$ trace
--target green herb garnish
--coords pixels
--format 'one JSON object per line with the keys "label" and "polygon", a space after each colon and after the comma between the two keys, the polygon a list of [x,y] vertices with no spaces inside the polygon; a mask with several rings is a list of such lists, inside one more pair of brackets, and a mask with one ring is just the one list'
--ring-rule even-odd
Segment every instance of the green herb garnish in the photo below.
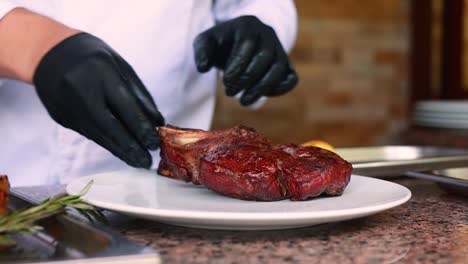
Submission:
{"label": "green herb garnish", "polygon": [[44,200],[44,201],[37,205],[23,210],[15,211],[5,216],[0,219],[0,248],[14,246],[14,241],[9,236],[9,234],[19,233],[26,234],[32,234],[44,228],[36,224],[37,221],[51,216],[65,212],[69,208],[73,208],[75,209],[91,221],[98,220],[96,221],[107,223],[106,219],[102,212],[98,210],[94,207],[81,199],[81,197],[87,193],[91,187],[93,181],[90,181],[78,195],[70,195],[64,194]]}

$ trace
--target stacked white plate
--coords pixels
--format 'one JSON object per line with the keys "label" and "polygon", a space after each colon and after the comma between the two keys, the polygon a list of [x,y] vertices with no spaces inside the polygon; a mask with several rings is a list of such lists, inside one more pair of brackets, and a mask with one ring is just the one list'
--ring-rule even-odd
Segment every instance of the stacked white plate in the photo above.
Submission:
{"label": "stacked white plate", "polygon": [[423,101],[417,102],[414,109],[412,118],[414,124],[421,126],[441,128],[462,129],[468,129],[468,100],[430,100],[428,101]]}

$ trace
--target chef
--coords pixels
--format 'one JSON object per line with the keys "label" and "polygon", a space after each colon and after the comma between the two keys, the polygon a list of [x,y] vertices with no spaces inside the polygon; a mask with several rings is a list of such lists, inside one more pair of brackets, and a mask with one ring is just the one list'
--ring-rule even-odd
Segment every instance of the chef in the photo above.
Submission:
{"label": "chef", "polygon": [[74,178],[91,174],[134,167],[149,168],[157,166],[159,141],[156,128],[165,124],[191,128],[209,129],[213,117],[217,70],[221,71],[226,96],[238,96],[241,105],[248,106],[263,97],[284,95],[297,84],[297,76],[287,56],[295,40],[297,18],[293,0],[186,0],[182,1],[162,0],[133,1],[123,0],[94,1],[34,0],[12,1],[0,0],[0,125],[0,171],[10,174],[12,186],[66,183]]}

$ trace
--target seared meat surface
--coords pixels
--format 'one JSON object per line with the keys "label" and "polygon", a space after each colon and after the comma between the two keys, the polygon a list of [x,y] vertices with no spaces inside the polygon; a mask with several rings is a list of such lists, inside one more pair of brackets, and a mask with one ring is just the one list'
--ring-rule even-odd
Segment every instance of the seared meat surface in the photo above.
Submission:
{"label": "seared meat surface", "polygon": [[0,175],[0,217],[6,214],[8,210],[8,198],[10,185],[9,184],[8,177],[5,175]]}
{"label": "seared meat surface", "polygon": [[158,172],[162,175],[181,180],[190,181],[196,184],[201,184],[209,189],[227,196],[246,200],[275,201],[284,199],[303,200],[323,194],[332,195],[341,195],[350,179],[352,166],[336,154],[327,150],[315,147],[301,147],[293,144],[275,145],[250,128],[239,126],[230,129],[218,131],[207,131],[166,126],[158,128],[161,139],[161,161],[159,165]]}

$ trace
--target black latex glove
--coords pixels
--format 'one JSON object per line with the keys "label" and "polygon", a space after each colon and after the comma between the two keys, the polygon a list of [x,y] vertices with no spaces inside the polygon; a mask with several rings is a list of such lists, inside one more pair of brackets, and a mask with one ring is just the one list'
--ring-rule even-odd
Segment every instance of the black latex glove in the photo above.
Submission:
{"label": "black latex glove", "polygon": [[101,40],[89,34],[81,33],[64,40],[49,51],[40,62],[34,76],[34,82],[38,95],[53,119],[63,126],[74,130],[99,144],[131,166],[149,168],[152,162],[148,149],[153,150],[159,148],[159,138],[155,128],[164,124],[164,120],[157,108],[151,96],[129,64],[105,43]]}
{"label": "black latex glove", "polygon": [[276,34],[272,28],[264,24],[254,16],[243,16],[238,18],[222,23],[198,35],[194,42],[195,61],[199,72],[206,72],[214,66],[224,71],[223,81],[226,88],[226,96],[233,96],[244,90],[240,103],[244,105],[250,105],[263,96],[274,96],[281,95],[291,90],[297,84],[298,78]]}

